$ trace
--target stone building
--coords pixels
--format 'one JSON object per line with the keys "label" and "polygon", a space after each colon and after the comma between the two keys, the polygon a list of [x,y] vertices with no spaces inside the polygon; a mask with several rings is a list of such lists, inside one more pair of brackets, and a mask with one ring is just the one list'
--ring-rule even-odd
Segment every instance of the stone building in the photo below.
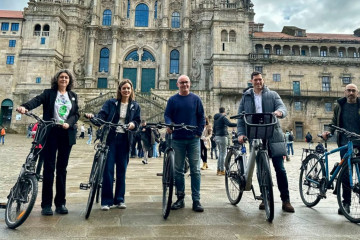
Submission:
{"label": "stone building", "polygon": [[[118,79],[130,78],[137,90],[136,96],[142,107],[143,116],[149,120],[160,120],[168,97],[176,92],[176,78],[182,74],[189,75],[192,81],[192,90],[202,97],[207,115],[214,115],[220,106],[225,106],[229,114],[236,114],[238,105],[242,92],[248,85],[251,72],[257,70],[262,72],[269,87],[279,92],[288,108],[290,114],[282,123],[284,128],[295,130],[297,139],[303,139],[304,131],[318,132],[328,125],[335,100],[343,94],[344,85],[349,82],[359,83],[359,75],[356,70],[359,64],[360,37],[357,31],[352,34],[312,34],[296,27],[286,26],[282,32],[263,32],[263,23],[254,23],[254,14],[253,5],[250,0],[71,0],[30,0],[24,12],[8,11],[0,11],[0,23],[19,23],[18,32],[3,28],[0,34],[0,80],[10,87],[0,89],[1,114],[3,123],[18,131],[24,129],[27,119],[18,117],[8,105],[16,106],[40,93],[43,89],[49,87],[51,78],[58,69],[67,68],[73,71],[77,80],[76,92],[80,95],[80,103],[84,111],[96,111],[106,99],[113,96]],[[16,47],[10,47],[10,40],[16,40]]]}

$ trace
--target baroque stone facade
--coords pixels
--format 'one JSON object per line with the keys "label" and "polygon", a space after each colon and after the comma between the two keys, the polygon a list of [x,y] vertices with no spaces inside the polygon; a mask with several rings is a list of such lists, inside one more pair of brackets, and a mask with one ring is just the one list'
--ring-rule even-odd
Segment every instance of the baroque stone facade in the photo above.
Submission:
{"label": "baroque stone facade", "polygon": [[[50,87],[50,79],[58,69],[67,68],[73,71],[77,79],[75,91],[80,95],[80,105],[84,108],[99,104],[115,90],[118,79],[129,78],[133,81],[142,103],[148,102],[153,107],[143,107],[143,115],[150,120],[154,115],[161,116],[161,110],[165,100],[176,91],[176,78],[181,74],[189,75],[192,81],[192,89],[203,98],[207,116],[217,112],[220,106],[224,106],[230,114],[236,114],[238,105],[242,92],[248,85],[251,72],[257,70],[262,72],[266,83],[270,88],[279,92],[289,111],[289,117],[282,121],[285,129],[294,129],[297,139],[303,139],[303,134],[308,131],[315,133],[323,130],[330,121],[335,100],[343,95],[344,85],[349,82],[359,83],[359,74],[356,70],[360,62],[359,54],[360,42],[359,34],[312,34],[295,27],[284,27],[282,32],[262,32],[263,24],[254,22],[253,4],[248,0],[34,0],[30,0],[22,15],[18,12],[0,11],[0,22],[18,22],[20,26],[18,32],[6,31],[0,32],[0,58],[3,63],[0,66],[0,80],[7,87],[0,89],[0,101],[6,105],[16,106],[40,93],[45,88]],[[16,113],[11,108],[2,105],[2,120],[4,124],[18,130],[27,124],[25,119],[16,119]],[[10,64],[3,64],[8,56],[14,56],[14,62]],[[16,47],[7,47],[11,39],[17,39]]]}

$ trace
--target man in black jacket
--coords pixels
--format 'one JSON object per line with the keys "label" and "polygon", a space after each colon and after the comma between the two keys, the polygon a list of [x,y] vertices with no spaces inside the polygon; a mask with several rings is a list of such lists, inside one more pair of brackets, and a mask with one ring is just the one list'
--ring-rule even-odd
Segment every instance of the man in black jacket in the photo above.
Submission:
{"label": "man in black jacket", "polygon": [[215,136],[215,141],[218,147],[219,151],[219,155],[217,169],[217,175],[225,175],[224,164],[226,153],[228,141],[228,127],[235,127],[238,125],[235,123],[231,123],[226,117],[225,109],[224,107],[220,107],[219,109],[219,113],[218,113],[214,115],[214,119],[213,132]]}

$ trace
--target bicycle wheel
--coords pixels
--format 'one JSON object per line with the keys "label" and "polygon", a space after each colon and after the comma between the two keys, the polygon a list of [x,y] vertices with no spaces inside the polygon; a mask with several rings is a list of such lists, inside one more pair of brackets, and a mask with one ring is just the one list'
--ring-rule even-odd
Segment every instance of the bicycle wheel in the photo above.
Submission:
{"label": "bicycle wheel", "polygon": [[260,168],[258,172],[260,174],[259,179],[260,186],[260,190],[262,194],[265,208],[266,216],[266,220],[271,223],[274,217],[274,204],[273,191],[273,187],[270,168],[269,165],[269,159],[267,153],[263,151],[260,151],[258,155],[258,160],[260,164]]}
{"label": "bicycle wheel", "polygon": [[35,175],[25,175],[21,177],[12,189],[8,197],[8,201],[6,207],[5,215],[5,219],[6,223],[9,228],[13,229],[21,225],[27,218],[30,214],[35,203],[38,191],[38,183],[37,179]]}
{"label": "bicycle wheel", "polygon": [[342,168],[338,177],[337,188],[337,196],[338,202],[340,209],[346,218],[350,221],[354,223],[360,223],[360,159],[352,159],[351,162],[352,178],[351,176],[353,186],[352,190],[350,187],[349,178],[349,169],[347,164]]}
{"label": "bicycle wheel", "polygon": [[225,184],[227,196],[229,200],[232,205],[235,205],[239,203],[242,197],[243,191],[244,190],[241,183],[241,178],[244,174],[244,166],[242,157],[236,158],[236,156],[234,152],[233,151],[229,151],[226,156],[225,161]]}
{"label": "bicycle wheel", "polygon": [[305,159],[302,164],[299,179],[299,189],[301,198],[304,204],[308,207],[312,207],[318,204],[321,199],[320,190],[320,181],[326,176],[324,162],[320,161],[318,155],[314,154],[309,154]]}
{"label": "bicycle wheel", "polygon": [[98,191],[98,187],[101,177],[101,172],[102,166],[104,159],[104,155],[101,153],[98,158],[94,160],[93,169],[92,169],[89,181],[90,189],[88,200],[85,213],[85,218],[87,219],[90,215],[92,208],[95,196],[97,191]]}
{"label": "bicycle wheel", "polygon": [[168,215],[169,215],[172,202],[173,189],[174,181],[174,151],[169,151],[164,157],[163,178],[162,176],[163,188],[162,211],[164,220],[165,219],[167,219]]}

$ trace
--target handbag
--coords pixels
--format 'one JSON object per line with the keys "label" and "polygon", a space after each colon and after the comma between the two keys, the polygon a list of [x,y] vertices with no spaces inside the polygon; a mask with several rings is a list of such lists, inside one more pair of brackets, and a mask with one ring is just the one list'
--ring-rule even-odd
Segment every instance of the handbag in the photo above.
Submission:
{"label": "handbag", "polygon": [[206,149],[211,149],[211,142],[209,138],[203,138],[202,140],[204,141],[204,145]]}

